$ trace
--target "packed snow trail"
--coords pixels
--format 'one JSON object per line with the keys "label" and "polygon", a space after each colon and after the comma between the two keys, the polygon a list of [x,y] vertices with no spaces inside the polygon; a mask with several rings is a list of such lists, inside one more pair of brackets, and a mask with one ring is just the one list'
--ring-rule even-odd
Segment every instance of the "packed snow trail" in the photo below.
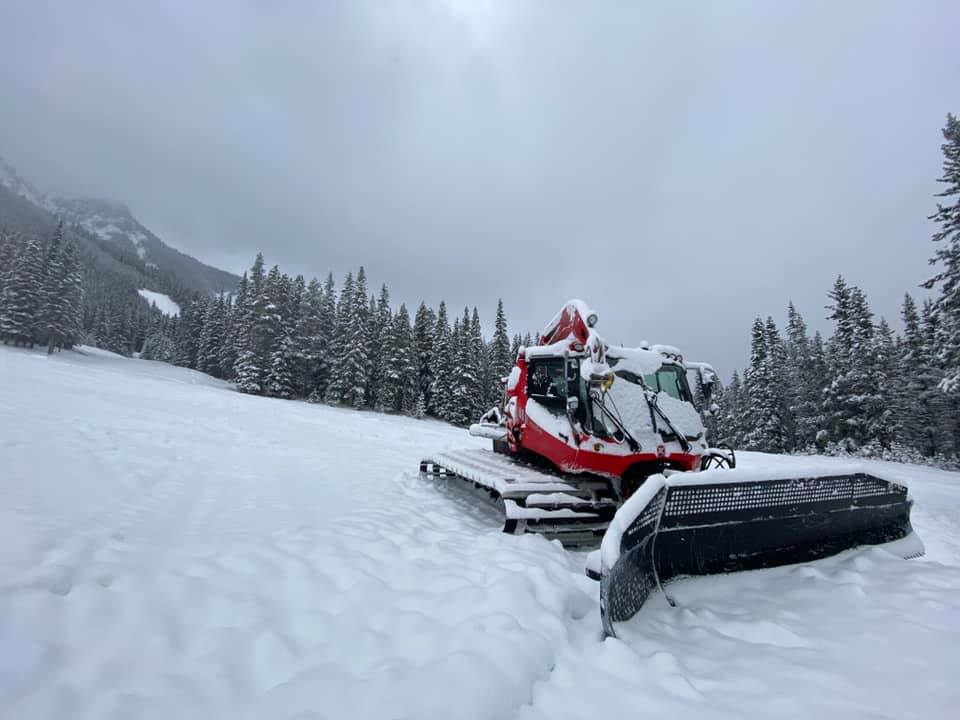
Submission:
{"label": "packed snow trail", "polygon": [[[583,558],[539,537],[502,535],[500,515],[465,492],[422,479],[415,472],[420,456],[433,451],[482,443],[444,424],[242,395],[197,372],[87,349],[82,354],[0,349],[0,718],[153,718],[460,718],[688,717],[892,717],[953,718],[960,693],[960,475],[919,468],[887,465],[908,480],[917,503],[913,522],[929,551],[923,560],[904,562],[879,550],[861,550],[803,566],[677,582],[669,587],[677,608],[655,597],[615,640],[601,641],[596,585],[583,576]],[[743,453],[743,465],[771,459]]]}

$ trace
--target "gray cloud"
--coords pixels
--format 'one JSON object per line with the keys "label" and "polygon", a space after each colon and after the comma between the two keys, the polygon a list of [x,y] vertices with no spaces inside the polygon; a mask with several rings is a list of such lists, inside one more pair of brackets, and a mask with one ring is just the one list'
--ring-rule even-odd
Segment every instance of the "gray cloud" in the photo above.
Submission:
{"label": "gray cloud", "polygon": [[34,0],[0,7],[0,153],[47,188],[120,199],[171,244],[228,269],[242,270],[258,249],[290,272],[339,274],[364,263],[374,282],[388,281],[397,301],[478,305],[489,320],[497,297],[503,296],[514,329],[538,329],[567,297],[584,297],[600,312],[602,330],[611,342],[667,341],[728,371],[745,362],[749,326],[754,314],[782,316],[788,298],[820,329],[826,293],[838,271],[866,289],[876,311],[894,320],[902,294],[926,278],[932,203],[940,164],[938,132],[947,111],[958,111],[956,33],[960,18],[956,3],[680,3],[665,7],[625,3],[445,1],[356,3],[174,2],[53,3]]}

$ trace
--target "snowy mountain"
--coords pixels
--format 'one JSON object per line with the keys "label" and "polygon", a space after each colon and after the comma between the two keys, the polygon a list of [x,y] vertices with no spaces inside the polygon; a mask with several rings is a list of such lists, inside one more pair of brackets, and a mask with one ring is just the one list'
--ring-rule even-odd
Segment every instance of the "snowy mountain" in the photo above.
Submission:
{"label": "snowy mountain", "polygon": [[19,176],[15,168],[0,157],[0,185],[15,195],[23,198],[39,208],[52,212],[56,211],[56,206],[41,192],[27,180]]}
{"label": "snowy mountain", "polygon": [[[153,272],[174,277],[186,290],[211,294],[236,287],[240,277],[204,263],[169,246],[136,219],[127,207],[121,203],[97,199],[77,199],[46,195],[17,173],[16,169],[0,157],[0,185],[12,194],[25,200],[37,208],[62,219],[68,224],[81,228],[95,238],[120,250],[122,255],[129,253],[133,264],[149,274]],[[0,217],[0,223],[7,218]]]}
{"label": "snowy mountain", "polygon": [[[953,718],[960,696],[960,474],[907,465],[870,463],[911,486],[914,528],[926,544],[927,556],[906,562],[880,549],[856,549],[825,560],[767,570],[677,581],[669,586],[675,608],[659,594],[612,639],[602,640],[597,585],[583,574],[584,557],[542,537],[503,535],[501,513],[478,504],[474,493],[417,475],[418,460],[426,453],[483,443],[444,423],[245,395],[200,372],[90,349],[53,355],[0,346],[0,441],[4,466],[0,491],[0,716],[14,718],[96,717],[299,718],[628,718],[643,715],[674,718]],[[742,453],[740,466],[804,466],[805,458]]]}

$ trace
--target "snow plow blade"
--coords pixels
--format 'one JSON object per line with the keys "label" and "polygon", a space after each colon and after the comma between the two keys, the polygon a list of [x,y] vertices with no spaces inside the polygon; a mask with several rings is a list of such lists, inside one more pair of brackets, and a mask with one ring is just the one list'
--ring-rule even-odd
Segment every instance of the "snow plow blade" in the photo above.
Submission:
{"label": "snow plow blade", "polygon": [[767,568],[824,558],[857,546],[888,544],[888,550],[907,558],[923,555],[923,545],[910,526],[911,501],[905,486],[873,476],[859,470],[796,478],[758,479],[756,471],[716,470],[671,476],[654,475],[618,510],[601,546],[601,613],[605,635],[614,636],[614,623],[628,620],[638,612],[650,594],[673,578]]}

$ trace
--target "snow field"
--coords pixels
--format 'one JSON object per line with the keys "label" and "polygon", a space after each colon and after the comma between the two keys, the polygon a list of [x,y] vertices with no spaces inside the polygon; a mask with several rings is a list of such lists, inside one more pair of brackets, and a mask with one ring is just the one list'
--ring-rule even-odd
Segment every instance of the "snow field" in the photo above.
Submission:
{"label": "snow field", "polygon": [[162,293],[145,289],[139,289],[137,293],[149,303],[156,306],[163,314],[176,316],[180,314],[181,310],[180,306],[167,295]]}
{"label": "snow field", "polygon": [[[881,550],[859,550],[809,565],[677,582],[668,587],[678,607],[658,596],[612,640],[601,640],[596,584],[582,575],[583,558],[541,538],[503,536],[499,516],[468,493],[417,476],[417,462],[428,452],[487,443],[443,424],[241,395],[203,374],[95,350],[54,355],[0,347],[0,717],[23,718],[451,718],[694,717],[955,717],[960,689],[960,475],[921,468],[884,466],[911,479],[915,525],[928,550],[925,559],[905,562]],[[742,453],[741,465],[803,462]]]}

